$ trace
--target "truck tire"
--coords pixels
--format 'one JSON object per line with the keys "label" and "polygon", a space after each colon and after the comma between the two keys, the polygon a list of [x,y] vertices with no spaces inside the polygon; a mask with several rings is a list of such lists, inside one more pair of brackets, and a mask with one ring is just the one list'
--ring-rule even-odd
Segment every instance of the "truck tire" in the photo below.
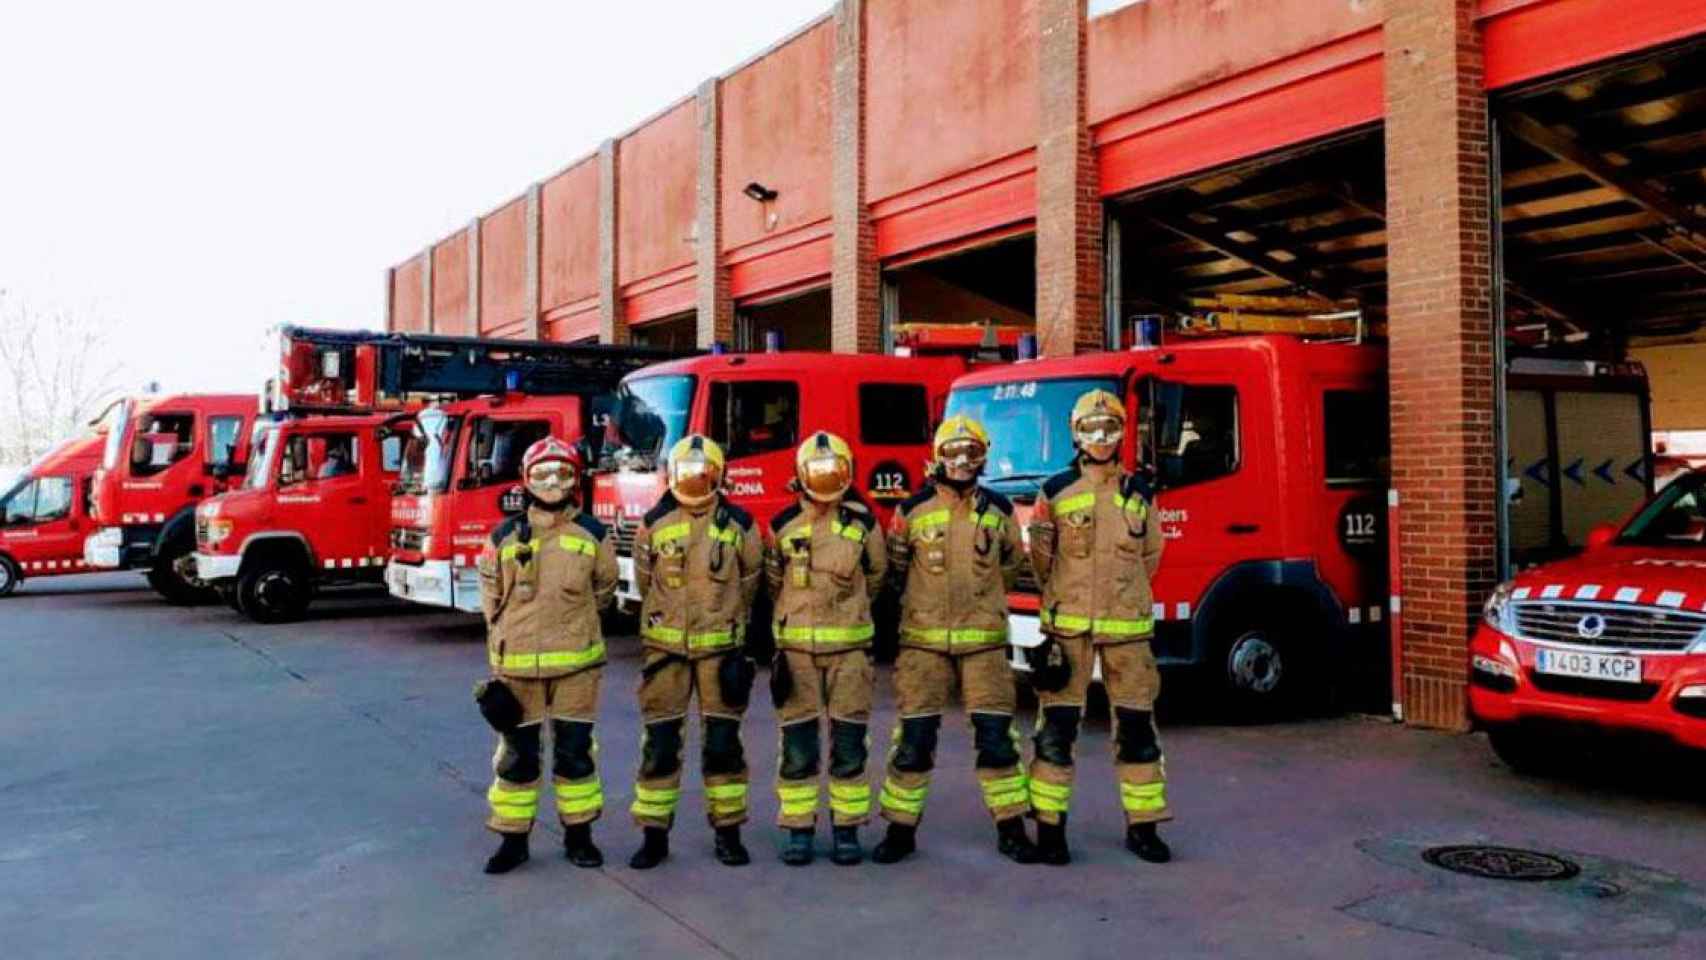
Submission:
{"label": "truck tire", "polygon": [[146,574],[149,585],[167,602],[174,605],[187,606],[210,602],[216,598],[216,592],[210,587],[198,586],[180,573],[178,561],[193,552],[193,543],[175,543],[163,548]]}
{"label": "truck tire", "polygon": [[1323,689],[1321,678],[1315,675],[1320,658],[1308,657],[1300,638],[1308,636],[1308,622],[1298,621],[1295,609],[1284,605],[1257,604],[1268,613],[1237,617],[1217,630],[1209,666],[1220,673],[1218,679],[1236,718],[1262,722],[1294,716],[1308,700],[1307,691]]}
{"label": "truck tire", "polygon": [[1527,775],[1546,776],[1558,774],[1562,767],[1562,757],[1552,744],[1530,731],[1513,724],[1501,724],[1489,727],[1487,732],[1490,746],[1498,759],[1514,772]]}
{"label": "truck tire", "polygon": [[308,571],[299,564],[280,559],[268,559],[249,565],[240,576],[237,588],[237,606],[240,612],[255,622],[268,624],[287,623],[301,619],[312,599],[312,582]]}
{"label": "truck tire", "polygon": [[9,557],[0,556],[0,597],[4,597],[13,593],[22,579],[20,571],[17,566]]}

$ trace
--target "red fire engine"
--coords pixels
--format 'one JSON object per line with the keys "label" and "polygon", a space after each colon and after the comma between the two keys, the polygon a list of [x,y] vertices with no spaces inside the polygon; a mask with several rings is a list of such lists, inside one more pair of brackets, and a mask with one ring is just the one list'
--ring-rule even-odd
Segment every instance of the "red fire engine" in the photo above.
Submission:
{"label": "red fire engine", "polygon": [[1657,734],[1694,749],[1706,749],[1706,472],[1694,471],[1677,478],[1623,522],[1594,528],[1587,549],[1577,557],[1528,570],[1495,589],[1471,646],[1470,707],[1501,759],[1517,770],[1568,770],[1574,733],[1586,729]]}
{"label": "red fire engine", "polygon": [[259,406],[254,395],[172,395],[124,400],[109,410],[101,465],[93,484],[93,518],[99,527],[84,543],[84,564],[95,569],[145,569],[149,584],[171,603],[189,603],[210,597],[212,592],[195,580],[187,564],[195,548],[194,509],[199,502],[234,485],[247,465],[251,431]]}
{"label": "red fire engine", "polygon": [[86,436],[61,443],[29,466],[0,499],[0,598],[11,594],[22,580],[90,571],[83,558],[83,544],[90,521],[89,500],[95,471],[100,464],[103,437]]}

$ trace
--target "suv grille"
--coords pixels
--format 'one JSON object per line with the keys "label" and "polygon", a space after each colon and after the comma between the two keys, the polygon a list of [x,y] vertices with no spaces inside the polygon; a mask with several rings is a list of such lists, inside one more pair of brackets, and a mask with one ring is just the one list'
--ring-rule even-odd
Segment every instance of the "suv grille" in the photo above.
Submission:
{"label": "suv grille", "polygon": [[1517,633],[1521,639],[1609,649],[1681,652],[1706,633],[1706,615],[1667,608],[1559,600],[1555,601],[1521,601],[1514,605]]}
{"label": "suv grille", "polygon": [[392,543],[395,548],[406,551],[419,552],[423,550],[426,533],[420,529],[407,527],[393,528],[392,537]]}
{"label": "suv grille", "polygon": [[625,518],[618,518],[614,524],[615,544],[617,555],[624,557],[631,557],[634,540],[639,526],[639,521]]}

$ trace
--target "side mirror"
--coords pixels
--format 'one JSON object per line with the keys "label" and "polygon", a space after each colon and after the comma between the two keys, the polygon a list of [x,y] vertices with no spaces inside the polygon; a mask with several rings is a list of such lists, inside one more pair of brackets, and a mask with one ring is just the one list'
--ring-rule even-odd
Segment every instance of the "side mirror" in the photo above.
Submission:
{"label": "side mirror", "polygon": [[1614,524],[1606,523],[1594,526],[1587,535],[1586,546],[1588,550],[1598,550],[1609,546],[1615,542],[1620,529]]}

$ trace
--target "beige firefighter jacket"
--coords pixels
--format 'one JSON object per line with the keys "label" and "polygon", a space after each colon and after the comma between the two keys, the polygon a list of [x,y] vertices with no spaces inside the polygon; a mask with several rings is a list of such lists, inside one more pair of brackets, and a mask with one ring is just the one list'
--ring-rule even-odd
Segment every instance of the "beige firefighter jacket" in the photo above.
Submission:
{"label": "beige firefighter jacket", "polygon": [[819,654],[869,647],[874,634],[870,603],[882,585],[886,567],[885,539],[868,506],[849,498],[825,509],[804,499],[780,511],[769,523],[765,559],[766,579],[774,601],[774,633],[778,646]]}
{"label": "beige firefighter jacket", "polygon": [[523,678],[545,678],[567,675],[602,664],[606,658],[599,613],[613,601],[618,575],[613,539],[602,522],[572,507],[557,513],[530,507],[524,517],[515,517],[498,526],[478,560],[483,610],[488,629],[488,656],[494,675]]}
{"label": "beige firefighter jacket", "polygon": [[762,568],[762,539],[749,513],[719,497],[696,512],[689,511],[668,492],[644,518],[634,538],[635,583],[642,600],[640,626],[643,645],[695,659],[719,654],[740,644]]}
{"label": "beige firefighter jacket", "polygon": [[1159,564],[1164,542],[1161,526],[1130,476],[1113,464],[1080,463],[1050,478],[1044,483],[1031,519],[1029,551],[1042,594],[1040,616],[1042,630],[1056,636],[1090,636],[1099,644],[1151,638],[1154,627],[1151,580]]}
{"label": "beige firefighter jacket", "polygon": [[998,493],[975,487],[962,494],[945,484],[930,483],[896,509],[887,538],[890,580],[901,592],[900,644],[957,654],[1005,646],[1008,640],[1007,591],[1012,587],[1024,557],[1011,503]]}

